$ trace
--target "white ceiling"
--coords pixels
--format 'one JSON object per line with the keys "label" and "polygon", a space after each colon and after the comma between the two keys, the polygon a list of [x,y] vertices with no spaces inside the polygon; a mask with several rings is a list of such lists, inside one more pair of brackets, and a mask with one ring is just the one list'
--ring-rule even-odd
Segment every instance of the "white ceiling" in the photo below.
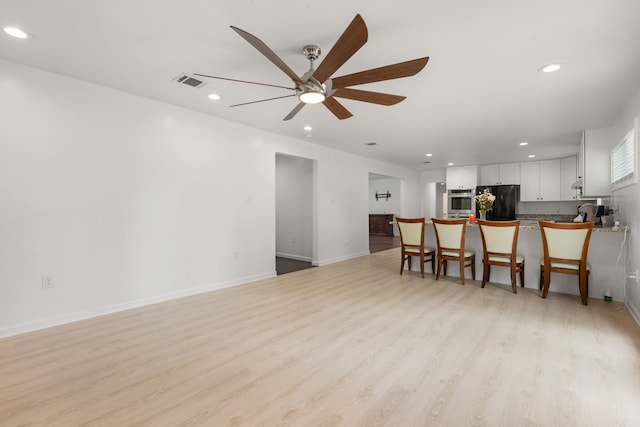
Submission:
{"label": "white ceiling", "polygon": [[[527,161],[530,153],[538,159],[555,158],[576,153],[580,129],[610,126],[623,106],[640,87],[640,0],[535,0],[376,1],[330,0],[319,2],[284,0],[133,0],[88,1],[84,0],[1,0],[0,26],[23,26],[36,37],[22,41],[0,33],[0,58],[217,116],[268,131],[421,170],[445,167],[448,161],[459,165]],[[291,122],[282,120],[298,103],[293,97],[229,109],[232,104],[291,94],[287,90],[211,79],[203,89],[190,88],[172,81],[180,73],[201,73],[292,87],[290,79],[230,28],[232,24],[261,39],[301,76],[310,66],[300,51],[305,44],[318,44],[326,54],[358,12],[368,25],[369,40],[335,75],[341,75],[430,55],[428,66],[416,76],[360,86],[356,88],[408,96],[404,102],[388,107],[348,100],[340,100],[355,116],[339,122],[323,105],[307,105]],[[553,62],[565,63],[557,73],[543,74],[536,69]],[[210,91],[223,96],[217,103],[206,99]],[[305,136],[304,125],[313,126],[312,137]],[[524,149],[517,144],[522,141],[530,142]]]}

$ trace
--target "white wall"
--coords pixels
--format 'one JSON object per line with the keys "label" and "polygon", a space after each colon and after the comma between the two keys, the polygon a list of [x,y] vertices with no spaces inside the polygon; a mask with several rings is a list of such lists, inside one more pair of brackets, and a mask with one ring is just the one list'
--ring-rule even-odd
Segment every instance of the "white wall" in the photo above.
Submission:
{"label": "white wall", "polygon": [[[622,189],[613,192],[612,205],[619,205],[619,219],[621,224],[625,224],[631,227],[631,232],[628,236],[629,241],[628,250],[626,254],[626,274],[640,269],[640,184],[633,184]],[[616,121],[617,136],[621,139],[626,132],[634,117],[640,117],[640,90],[630,100]],[[621,275],[621,280],[625,280],[627,306],[635,318],[638,323],[640,323],[640,286],[635,280],[626,278]],[[611,148],[620,140],[612,141]],[[636,147],[640,146],[640,141],[636,141]]]}
{"label": "white wall", "polygon": [[[315,257],[318,266],[368,253],[368,175],[370,171],[400,178],[405,182],[403,211],[418,213],[420,196],[417,172],[257,130],[184,109],[0,60],[0,260],[0,337],[74,320],[267,277],[275,275],[275,153],[283,153],[317,160],[314,208]],[[41,288],[41,275],[53,275],[55,287],[46,290]]]}
{"label": "white wall", "polygon": [[305,261],[313,262],[313,160],[292,156],[276,155],[276,255],[283,257]]}

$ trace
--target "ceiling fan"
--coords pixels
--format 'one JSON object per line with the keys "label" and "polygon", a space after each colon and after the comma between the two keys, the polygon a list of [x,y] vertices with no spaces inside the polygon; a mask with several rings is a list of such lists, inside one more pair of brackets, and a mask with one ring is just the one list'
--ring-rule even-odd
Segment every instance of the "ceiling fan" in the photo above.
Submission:
{"label": "ceiling fan", "polygon": [[295,87],[289,87],[194,73],[198,76],[287,89],[295,91],[295,94],[231,105],[233,107],[295,96],[301,101],[283,120],[290,120],[307,104],[323,103],[338,119],[346,119],[353,115],[335,98],[342,98],[384,105],[393,105],[404,100],[404,96],[354,89],[349,87],[374,82],[412,76],[423,70],[430,57],[425,57],[350,74],[337,77],[330,77],[367,42],[368,32],[363,19],[358,13],[318,67],[314,70],[314,62],[321,53],[319,46],[310,45],[303,47],[303,53],[310,62],[310,69],[300,77],[262,41],[249,33],[234,26],[230,27],[292,79]]}

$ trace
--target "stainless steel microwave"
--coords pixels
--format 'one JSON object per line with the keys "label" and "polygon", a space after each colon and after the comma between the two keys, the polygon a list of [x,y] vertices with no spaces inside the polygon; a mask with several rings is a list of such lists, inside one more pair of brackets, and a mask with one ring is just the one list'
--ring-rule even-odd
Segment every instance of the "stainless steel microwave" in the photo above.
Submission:
{"label": "stainless steel microwave", "polygon": [[468,218],[470,214],[475,213],[475,194],[474,189],[459,189],[455,190],[449,190],[447,196],[448,202],[447,210],[449,218],[457,216],[463,218]]}

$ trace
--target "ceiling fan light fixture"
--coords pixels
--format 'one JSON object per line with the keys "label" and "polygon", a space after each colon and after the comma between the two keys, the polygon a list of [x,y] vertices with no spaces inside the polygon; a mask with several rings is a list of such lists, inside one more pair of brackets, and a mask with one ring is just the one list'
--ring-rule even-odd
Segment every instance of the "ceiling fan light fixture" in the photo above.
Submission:
{"label": "ceiling fan light fixture", "polygon": [[298,97],[300,101],[306,104],[315,104],[323,102],[326,98],[325,94],[320,91],[308,90],[309,91],[301,92]]}

